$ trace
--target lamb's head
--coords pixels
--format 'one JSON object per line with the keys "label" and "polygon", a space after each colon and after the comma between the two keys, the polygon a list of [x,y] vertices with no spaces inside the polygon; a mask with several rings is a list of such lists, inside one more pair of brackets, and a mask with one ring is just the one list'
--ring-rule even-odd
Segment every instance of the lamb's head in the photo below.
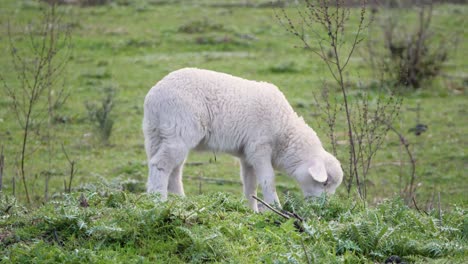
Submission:
{"label": "lamb's head", "polygon": [[305,197],[316,197],[321,196],[325,192],[329,194],[333,194],[342,181],[343,173],[340,163],[333,155],[325,151],[321,151],[319,155],[315,155],[298,167],[294,174],[302,189]]}

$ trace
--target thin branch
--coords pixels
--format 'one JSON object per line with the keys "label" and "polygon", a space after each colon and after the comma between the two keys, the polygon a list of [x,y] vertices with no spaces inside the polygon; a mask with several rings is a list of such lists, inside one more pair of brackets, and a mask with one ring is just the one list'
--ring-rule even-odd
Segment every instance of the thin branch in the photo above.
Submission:
{"label": "thin branch", "polygon": [[310,264],[312,263],[307,252],[305,245],[302,238],[301,237],[301,242],[302,248],[306,257],[307,263]]}
{"label": "thin branch", "polygon": [[418,206],[414,197],[412,197],[412,200],[415,207],[419,213],[422,213],[423,212],[427,215],[429,215],[427,212],[420,210]]}
{"label": "thin branch", "polygon": [[253,198],[264,205],[265,206],[272,211],[277,214],[281,216],[286,219],[290,219],[291,217],[286,214],[285,214],[274,208],[267,203],[261,199],[254,195],[252,195],[252,199]]}
{"label": "thin branch", "polygon": [[[58,27],[61,21],[61,17],[56,11],[56,6],[53,5],[44,10],[41,20],[36,24],[29,24],[26,30],[23,34],[29,37],[26,41],[28,41],[29,49],[18,49],[19,44],[17,44],[12,31],[11,25],[8,21],[8,39],[10,47],[10,54],[16,77],[20,84],[18,89],[14,89],[8,85],[5,79],[1,78],[3,82],[7,96],[11,99],[11,107],[17,118],[17,122],[22,129],[21,149],[19,153],[18,172],[24,186],[25,195],[28,203],[30,203],[30,197],[28,187],[26,167],[27,157],[31,150],[30,137],[36,132],[40,132],[44,119],[44,113],[47,111],[50,125],[51,111],[51,107],[58,105],[63,103],[67,96],[63,96],[63,88],[58,94],[57,100],[52,100],[51,93],[54,83],[63,71],[65,66],[69,59],[70,46],[66,45],[70,43],[70,32],[68,29],[64,34]],[[59,51],[65,48],[66,53],[62,60],[57,60]],[[44,103],[44,93],[47,93],[47,103]],[[49,140],[49,153],[52,152]]]}
{"label": "thin branch", "polygon": [[414,192],[413,194],[414,188],[414,184],[416,176],[416,160],[415,160],[411,151],[409,148],[409,144],[405,137],[395,128],[389,123],[387,123],[388,128],[392,131],[398,135],[401,144],[405,149],[408,156],[410,160],[411,166],[411,177],[409,189],[409,197],[407,198],[411,199],[414,198]]}
{"label": "thin branch", "polygon": [[302,224],[302,223],[304,220],[303,218],[294,213],[289,212],[284,210],[282,210],[282,212],[272,207],[264,201],[256,196],[254,195],[252,195],[252,199],[253,198],[262,204],[275,213],[281,216],[286,219],[294,219],[294,224],[297,229],[301,232],[304,232],[305,230]]}
{"label": "thin branch", "polygon": [[356,34],[355,35],[353,42],[351,46],[351,51],[350,51],[346,60],[342,67],[342,69],[346,68],[347,65],[351,57],[351,56],[354,52],[355,48],[357,45],[362,39],[358,39],[361,34],[361,32],[366,26],[363,27],[363,25],[365,14],[365,7],[362,7],[361,10],[361,18],[358,26],[358,30]]}

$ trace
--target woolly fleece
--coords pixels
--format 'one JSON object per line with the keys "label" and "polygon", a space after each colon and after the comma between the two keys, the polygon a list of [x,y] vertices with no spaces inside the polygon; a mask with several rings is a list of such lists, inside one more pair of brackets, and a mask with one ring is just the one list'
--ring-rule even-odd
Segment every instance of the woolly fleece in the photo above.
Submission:
{"label": "woolly fleece", "polygon": [[261,186],[264,200],[271,204],[279,202],[274,183],[274,168],[283,170],[299,182],[305,196],[320,196],[323,192],[334,193],[342,180],[343,174],[339,161],[324,149],[316,134],[292,108],[281,91],[273,84],[242,79],[228,74],[193,68],[185,68],[170,73],[155,85],[147,94],[144,104],[143,129],[149,169],[149,174],[147,188],[148,192],[157,192],[166,200],[168,192],[184,195],[182,180],[182,172],[183,164],[190,150],[206,150],[229,153],[240,159],[244,193],[252,210],[258,211],[257,203],[251,196],[256,194],[257,184]]}

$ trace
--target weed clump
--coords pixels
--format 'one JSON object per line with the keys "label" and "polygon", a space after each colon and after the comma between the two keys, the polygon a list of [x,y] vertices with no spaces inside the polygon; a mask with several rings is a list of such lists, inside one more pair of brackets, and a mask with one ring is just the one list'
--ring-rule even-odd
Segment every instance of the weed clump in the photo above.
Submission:
{"label": "weed clump", "polygon": [[294,62],[292,61],[286,61],[273,66],[269,67],[269,71],[273,73],[294,73],[298,71],[298,70]]}
{"label": "weed clump", "polygon": [[101,100],[101,105],[99,106],[95,103],[86,102],[85,106],[86,106],[88,112],[88,116],[90,120],[95,126],[95,128],[101,140],[104,144],[108,144],[111,135],[114,122],[113,116],[111,115],[114,105],[115,89],[111,88],[104,89],[105,96]]}
{"label": "weed clump", "polygon": [[205,18],[201,20],[190,21],[187,23],[182,25],[178,28],[178,32],[190,34],[199,33],[203,33],[211,31],[223,31],[225,27],[221,24],[212,22],[206,18]]}
{"label": "weed clump", "polygon": [[455,48],[458,40],[456,36],[461,33],[455,31],[454,37],[445,33],[435,33],[431,24],[433,20],[433,5],[434,1],[420,2],[417,8],[417,20],[416,27],[413,29],[405,24],[401,23],[401,19],[396,19],[392,16],[387,17],[383,22],[382,29],[384,44],[382,45],[385,51],[380,55],[376,48],[376,43],[369,43],[369,52],[371,56],[376,57],[371,59],[372,66],[377,76],[392,85],[397,85],[402,87],[415,89],[424,88],[425,84],[430,84],[434,79],[443,75],[444,64],[448,61],[451,50]]}

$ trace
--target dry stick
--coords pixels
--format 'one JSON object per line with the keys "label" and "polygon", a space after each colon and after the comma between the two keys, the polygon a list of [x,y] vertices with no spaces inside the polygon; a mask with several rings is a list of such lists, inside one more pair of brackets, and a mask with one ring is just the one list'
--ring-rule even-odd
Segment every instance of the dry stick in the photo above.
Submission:
{"label": "dry stick", "polygon": [[59,246],[64,246],[64,243],[59,239],[58,234],[56,229],[53,230],[54,239],[57,243]]}
{"label": "dry stick", "polygon": [[306,257],[307,263],[310,264],[312,263],[307,252],[302,238],[301,239],[301,243],[304,253]]}
{"label": "dry stick", "polygon": [[277,214],[285,218],[286,219],[290,219],[291,217],[283,213],[272,207],[264,201],[256,196],[254,195],[252,195],[252,199],[253,198],[264,205],[265,206]]}
{"label": "dry stick", "polygon": [[[294,223],[295,227],[301,232],[304,232],[305,230],[302,224],[303,220],[304,222],[303,218],[294,213],[293,213],[283,210],[285,212],[281,212],[271,206],[261,199],[254,195],[252,195],[252,198],[256,199],[257,201],[261,203],[269,209],[273,211],[275,213],[279,215],[288,220],[292,218],[295,220]],[[306,255],[308,254],[306,253],[305,253]]]}
{"label": "dry stick", "polygon": [[412,200],[415,207],[419,213],[423,212],[427,215],[430,215],[425,211],[420,210],[418,206],[417,205],[416,201],[414,197],[412,197]]}

